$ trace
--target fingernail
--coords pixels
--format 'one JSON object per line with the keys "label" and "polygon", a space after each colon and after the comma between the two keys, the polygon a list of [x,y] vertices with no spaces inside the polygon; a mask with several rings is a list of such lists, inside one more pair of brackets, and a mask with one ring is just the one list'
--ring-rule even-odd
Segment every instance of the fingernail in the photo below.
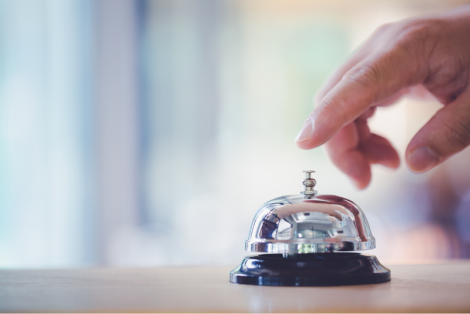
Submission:
{"label": "fingernail", "polygon": [[295,142],[301,142],[309,139],[312,133],[313,129],[313,124],[310,118],[304,124],[301,130],[297,136],[295,140]]}
{"label": "fingernail", "polygon": [[411,170],[419,173],[424,172],[430,169],[434,166],[439,162],[439,158],[432,150],[427,147],[419,147],[413,151],[410,155],[408,159],[408,163]]}

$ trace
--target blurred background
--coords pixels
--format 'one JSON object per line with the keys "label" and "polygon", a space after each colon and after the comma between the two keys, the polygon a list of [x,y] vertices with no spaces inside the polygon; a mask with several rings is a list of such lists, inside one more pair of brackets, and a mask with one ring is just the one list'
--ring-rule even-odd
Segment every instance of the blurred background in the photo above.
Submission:
{"label": "blurred background", "polygon": [[[0,0],[0,267],[142,266],[216,264],[236,265],[246,253],[243,249],[252,219],[261,204],[277,196],[298,193],[302,188],[303,169],[315,169],[319,193],[341,195],[356,202],[365,212],[378,245],[374,253],[384,262],[420,262],[429,260],[470,257],[470,150],[464,151],[425,175],[413,175],[403,163],[397,172],[374,166],[372,184],[366,191],[357,191],[345,176],[333,167],[322,148],[306,151],[295,148],[294,139],[312,108],[313,96],[330,73],[380,25],[416,15],[440,12],[468,2],[457,0],[327,0],[27,0]],[[371,130],[388,137],[403,157],[407,143],[421,126],[440,108],[439,104],[405,99],[393,106],[380,109],[371,121]]]}

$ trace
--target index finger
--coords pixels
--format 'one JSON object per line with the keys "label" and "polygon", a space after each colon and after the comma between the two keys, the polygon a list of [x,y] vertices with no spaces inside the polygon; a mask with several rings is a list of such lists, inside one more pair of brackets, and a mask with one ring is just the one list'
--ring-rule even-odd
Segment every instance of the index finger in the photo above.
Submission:
{"label": "index finger", "polygon": [[385,45],[381,38],[387,38],[387,34],[392,30],[388,28],[386,24],[375,30],[374,34],[355,51],[350,58],[334,71],[327,79],[321,88],[318,92],[315,97],[315,104],[319,103],[319,102],[342,78],[352,67],[359,63],[372,53],[376,51],[378,47],[382,47]]}
{"label": "index finger", "polygon": [[420,71],[420,62],[411,56],[408,50],[398,46],[377,56],[372,56],[364,60],[349,70],[335,86],[325,96],[307,119],[308,132],[300,132],[304,134],[296,140],[298,147],[305,149],[310,149],[322,145],[344,126],[352,122],[369,108],[373,104],[385,100],[406,87],[418,84],[425,79],[425,74]]}

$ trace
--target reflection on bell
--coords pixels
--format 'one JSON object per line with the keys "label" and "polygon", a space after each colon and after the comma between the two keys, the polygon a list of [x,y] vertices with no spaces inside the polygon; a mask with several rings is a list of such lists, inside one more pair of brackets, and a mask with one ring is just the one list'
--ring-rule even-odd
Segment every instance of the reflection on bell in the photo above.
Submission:
{"label": "reflection on bell", "polygon": [[332,195],[318,195],[314,189],[316,182],[311,176],[314,171],[304,171],[306,175],[303,194],[278,197],[263,204],[254,218],[245,247],[246,251],[270,253],[245,257],[241,264],[229,274],[232,283],[277,286],[324,286],[380,283],[391,280],[390,270],[381,265],[376,257],[357,253],[345,253],[375,248],[375,241],[366,218],[360,208],[353,202],[344,198]]}

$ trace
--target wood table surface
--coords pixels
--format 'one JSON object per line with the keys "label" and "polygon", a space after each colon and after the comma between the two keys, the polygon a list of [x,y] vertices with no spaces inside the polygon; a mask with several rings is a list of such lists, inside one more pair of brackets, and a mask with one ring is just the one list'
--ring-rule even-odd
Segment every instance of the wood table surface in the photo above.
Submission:
{"label": "wood table surface", "polygon": [[0,270],[0,311],[7,312],[261,312],[332,312],[336,311],[359,312],[470,312],[470,261],[454,261],[450,262],[418,265],[385,265],[392,270],[392,282],[378,284],[334,287],[276,287],[237,285],[229,282],[229,272],[234,267],[172,267],[127,269],[121,268],[58,270]]}

